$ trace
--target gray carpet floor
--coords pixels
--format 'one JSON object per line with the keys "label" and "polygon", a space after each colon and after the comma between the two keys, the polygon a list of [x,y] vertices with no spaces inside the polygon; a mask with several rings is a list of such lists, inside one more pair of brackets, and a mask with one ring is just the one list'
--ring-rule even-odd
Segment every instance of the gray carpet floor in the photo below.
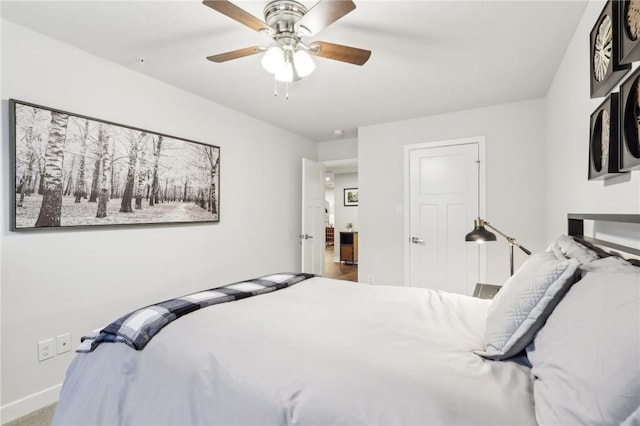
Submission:
{"label": "gray carpet floor", "polygon": [[50,405],[42,408],[31,413],[27,415],[5,424],[4,426],[51,426],[53,418],[55,407],[55,403]]}

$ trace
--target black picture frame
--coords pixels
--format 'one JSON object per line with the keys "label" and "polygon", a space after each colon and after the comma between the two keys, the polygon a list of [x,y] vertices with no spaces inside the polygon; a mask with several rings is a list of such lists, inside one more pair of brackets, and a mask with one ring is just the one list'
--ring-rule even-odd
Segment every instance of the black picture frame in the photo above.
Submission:
{"label": "black picture frame", "polygon": [[640,60],[640,8],[637,3],[626,0],[622,0],[619,6],[619,29],[618,29],[620,44],[620,64],[628,64]]}
{"label": "black picture frame", "polygon": [[640,170],[640,68],[634,71],[620,86],[620,103],[619,103],[621,130],[619,160],[619,169],[622,171]]}
{"label": "black picture frame", "polygon": [[620,2],[616,0],[609,0],[605,5],[590,33],[590,52],[589,56],[590,66],[590,94],[591,98],[596,98],[606,96],[611,90],[630,69],[631,64],[620,64],[620,39],[619,35],[620,21]]}
{"label": "black picture frame", "polygon": [[11,157],[11,202],[10,227],[12,231],[42,229],[91,228],[112,226],[220,222],[220,147],[82,115],[15,99],[9,99]]}
{"label": "black picture frame", "polygon": [[343,193],[344,206],[358,206],[358,188],[344,188]]}
{"label": "black picture frame", "polygon": [[590,124],[589,158],[588,179],[590,180],[607,178],[619,173],[618,165],[619,129],[619,104],[618,93],[611,93],[598,107],[591,115]]}

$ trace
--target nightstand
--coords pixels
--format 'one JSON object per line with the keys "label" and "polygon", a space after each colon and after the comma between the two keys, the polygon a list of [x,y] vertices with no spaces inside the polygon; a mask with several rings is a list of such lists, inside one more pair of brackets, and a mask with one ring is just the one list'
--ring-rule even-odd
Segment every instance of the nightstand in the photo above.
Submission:
{"label": "nightstand", "polygon": [[489,284],[477,283],[473,293],[473,297],[477,297],[483,299],[493,299],[498,292],[501,288],[501,286]]}

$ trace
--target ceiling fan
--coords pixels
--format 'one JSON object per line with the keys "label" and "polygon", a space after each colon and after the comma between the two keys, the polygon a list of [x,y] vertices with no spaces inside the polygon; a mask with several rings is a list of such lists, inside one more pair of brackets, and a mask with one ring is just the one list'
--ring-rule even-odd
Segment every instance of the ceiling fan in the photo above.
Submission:
{"label": "ceiling fan", "polygon": [[372,53],[368,50],[320,41],[314,41],[308,44],[303,41],[303,37],[313,36],[355,9],[356,6],[352,0],[321,0],[309,10],[299,2],[292,0],[273,0],[264,7],[264,22],[227,0],[204,0],[203,4],[256,31],[272,37],[273,41],[269,46],[253,46],[206,57],[213,62],[220,63],[264,52],[262,63],[263,67],[274,75],[276,81],[288,83],[298,80],[310,74],[316,67],[310,55],[358,65],[366,63]]}

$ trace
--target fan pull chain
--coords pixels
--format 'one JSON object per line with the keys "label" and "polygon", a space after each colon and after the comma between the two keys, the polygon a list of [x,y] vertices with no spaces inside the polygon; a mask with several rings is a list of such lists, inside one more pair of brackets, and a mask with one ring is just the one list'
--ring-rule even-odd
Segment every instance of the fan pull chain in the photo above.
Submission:
{"label": "fan pull chain", "polygon": [[[278,95],[278,81],[274,79],[274,97],[277,97]],[[289,82],[285,83],[285,91],[286,89],[285,95],[285,99],[288,100],[289,98]]]}

